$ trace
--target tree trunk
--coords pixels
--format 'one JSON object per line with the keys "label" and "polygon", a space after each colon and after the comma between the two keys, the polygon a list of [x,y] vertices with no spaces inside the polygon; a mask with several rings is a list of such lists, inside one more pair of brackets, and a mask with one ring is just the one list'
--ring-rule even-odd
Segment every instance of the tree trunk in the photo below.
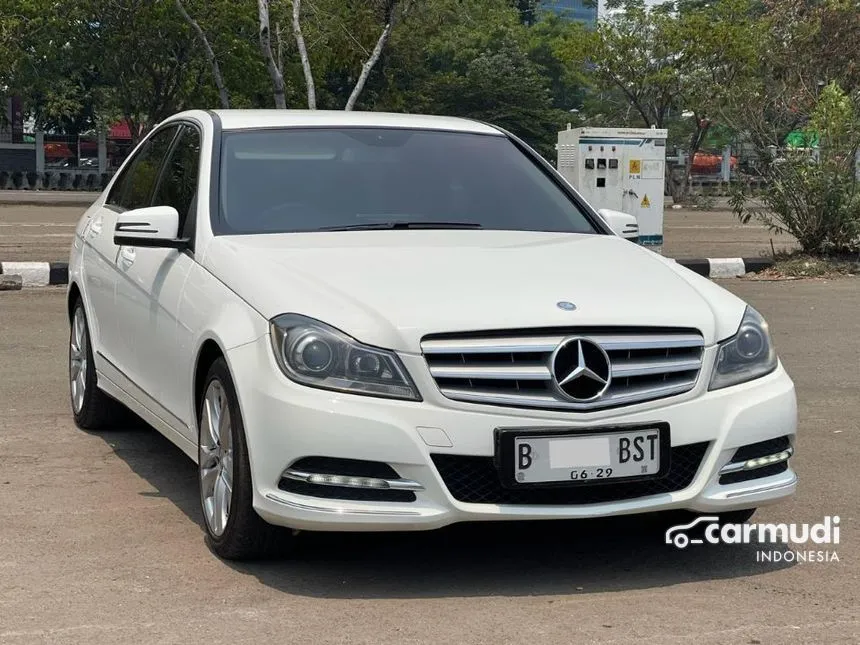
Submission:
{"label": "tree trunk", "polygon": [[219,94],[220,106],[225,109],[230,109],[229,97],[223,77],[221,73],[220,67],[214,52],[204,32],[198,23],[188,13],[184,7],[181,0],[174,0],[177,8],[185,20],[192,28],[202,43],[206,54],[206,57],[211,67],[213,76]]}
{"label": "tree trunk", "polygon": [[[368,76],[378,61],[387,43],[394,24],[395,11],[398,5],[398,0],[387,0],[387,5],[385,9],[385,14],[386,24],[382,31],[373,50],[367,60],[362,66],[362,70],[344,108],[347,112],[353,110],[356,103],[365,86]],[[401,18],[405,17],[411,6],[412,0],[401,0],[399,4],[401,5]]]}
{"label": "tree trunk", "polygon": [[699,150],[704,139],[711,125],[710,121],[700,118],[696,113],[694,117],[696,121],[696,129],[691,137],[688,155],[686,159],[682,178],[682,182],[679,188],[679,196],[682,201],[686,199],[689,192],[690,182],[692,171],[692,167],[695,155]]}
{"label": "tree trunk", "polygon": [[307,95],[308,109],[316,110],[316,104],[315,85],[310,62],[300,23],[301,0],[293,0],[292,23],[293,31],[297,44],[307,89]]}
{"label": "tree trunk", "polygon": [[347,111],[352,111],[364,87],[370,72],[378,60],[383,50],[391,32],[392,24],[390,20],[385,26],[374,48],[366,62],[363,64],[361,72],[348,100],[344,109]]}
{"label": "tree trunk", "polygon": [[280,23],[276,23],[276,61],[278,70],[283,76],[283,47]]}
{"label": "tree trunk", "polygon": [[276,108],[281,109],[286,109],[286,105],[283,74],[279,71],[272,53],[269,17],[269,0],[258,0],[259,18],[259,32],[260,46],[273,86],[273,94]]}

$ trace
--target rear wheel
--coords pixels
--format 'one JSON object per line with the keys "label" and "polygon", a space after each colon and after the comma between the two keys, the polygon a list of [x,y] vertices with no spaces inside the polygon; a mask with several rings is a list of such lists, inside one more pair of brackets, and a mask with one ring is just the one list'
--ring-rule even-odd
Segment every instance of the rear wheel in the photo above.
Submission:
{"label": "rear wheel", "polygon": [[121,405],[98,388],[92,349],[86,315],[82,300],[78,298],[73,307],[70,327],[69,360],[70,400],[75,422],[80,428],[90,430],[101,429],[121,422],[124,410]]}
{"label": "rear wheel", "polygon": [[279,548],[285,548],[293,538],[290,533],[267,523],[253,510],[253,491],[244,428],[233,381],[224,359],[219,357],[209,369],[205,382],[199,417],[198,463],[200,496],[208,545],[221,558],[233,560],[251,559],[273,554]]}

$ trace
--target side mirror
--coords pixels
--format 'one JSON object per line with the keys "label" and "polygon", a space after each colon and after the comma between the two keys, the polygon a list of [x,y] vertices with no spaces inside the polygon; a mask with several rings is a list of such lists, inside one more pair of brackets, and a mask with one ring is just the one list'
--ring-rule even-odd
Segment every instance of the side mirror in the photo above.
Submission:
{"label": "side mirror", "polygon": [[638,242],[639,234],[638,224],[636,219],[633,215],[609,209],[599,209],[598,213],[614,233],[619,236],[634,242]]}
{"label": "side mirror", "polygon": [[155,206],[130,210],[119,214],[116,222],[114,236],[114,244],[122,246],[174,248],[180,249],[188,246],[189,239],[178,238],[179,218],[177,210],[170,206]]}

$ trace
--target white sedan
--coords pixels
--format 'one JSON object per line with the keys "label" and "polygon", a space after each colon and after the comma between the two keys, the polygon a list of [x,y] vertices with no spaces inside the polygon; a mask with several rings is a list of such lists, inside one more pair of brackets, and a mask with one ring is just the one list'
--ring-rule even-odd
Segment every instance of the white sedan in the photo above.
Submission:
{"label": "white sedan", "polygon": [[454,118],[371,113],[292,111],[190,111],[164,121],[140,144],[78,224],[71,255],[69,288],[71,405],[77,425],[89,429],[112,425],[125,405],[165,435],[198,464],[202,514],[210,548],[224,558],[250,558],[295,535],[280,528],[347,531],[432,529],[458,521],[579,518],[680,509],[739,518],[795,492],[796,475],[789,465],[797,425],[794,385],[777,358],[765,320],[753,308],[711,282],[615,234],[612,211],[600,216],[543,160],[514,136],[490,125]]}

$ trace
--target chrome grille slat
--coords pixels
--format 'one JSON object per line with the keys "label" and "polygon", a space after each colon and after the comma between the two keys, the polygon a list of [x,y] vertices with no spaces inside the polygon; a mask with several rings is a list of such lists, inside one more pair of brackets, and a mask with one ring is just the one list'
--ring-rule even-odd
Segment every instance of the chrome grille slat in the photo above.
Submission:
{"label": "chrome grille slat", "polygon": [[[689,330],[619,330],[571,329],[569,333],[492,333],[477,337],[428,338],[421,342],[421,346],[431,374],[444,396],[451,399],[475,403],[549,409],[591,410],[616,407],[672,396],[688,391],[694,387],[701,369],[704,344],[703,336]],[[609,387],[600,399],[593,401],[572,401],[555,388],[550,366],[552,354],[562,341],[573,336],[586,338],[600,345],[610,357],[612,379]]]}
{"label": "chrome grille slat", "polygon": [[665,358],[634,360],[628,359],[612,360],[612,377],[624,378],[634,376],[657,374],[666,374],[678,372],[698,370],[701,365],[701,358],[684,358],[679,359]]}
{"label": "chrome grille slat", "polygon": [[434,365],[430,367],[430,371],[434,378],[490,379],[531,380],[551,380],[550,369],[544,364],[531,365],[512,363],[507,364],[489,366],[473,365]]}
{"label": "chrome grille slat", "polygon": [[488,354],[538,352],[552,352],[565,336],[533,337],[509,337],[487,338],[442,340],[430,340],[421,342],[422,350],[425,354]]}
{"label": "chrome grille slat", "polygon": [[[483,354],[541,352],[552,352],[564,338],[574,334],[527,337],[520,336],[464,339],[424,340],[421,345],[424,354]],[[704,342],[701,336],[693,334],[677,334],[631,335],[584,333],[580,335],[598,343],[607,351],[619,350],[669,348],[702,347]]]}
{"label": "chrome grille slat", "polygon": [[609,393],[597,401],[586,403],[578,403],[568,402],[549,395],[535,396],[526,396],[514,391],[507,392],[503,391],[462,390],[447,388],[441,390],[444,395],[449,398],[471,402],[546,408],[547,409],[597,409],[630,404],[636,402],[669,396],[687,391],[694,385],[696,379],[658,388],[644,388],[624,394],[615,394]]}

